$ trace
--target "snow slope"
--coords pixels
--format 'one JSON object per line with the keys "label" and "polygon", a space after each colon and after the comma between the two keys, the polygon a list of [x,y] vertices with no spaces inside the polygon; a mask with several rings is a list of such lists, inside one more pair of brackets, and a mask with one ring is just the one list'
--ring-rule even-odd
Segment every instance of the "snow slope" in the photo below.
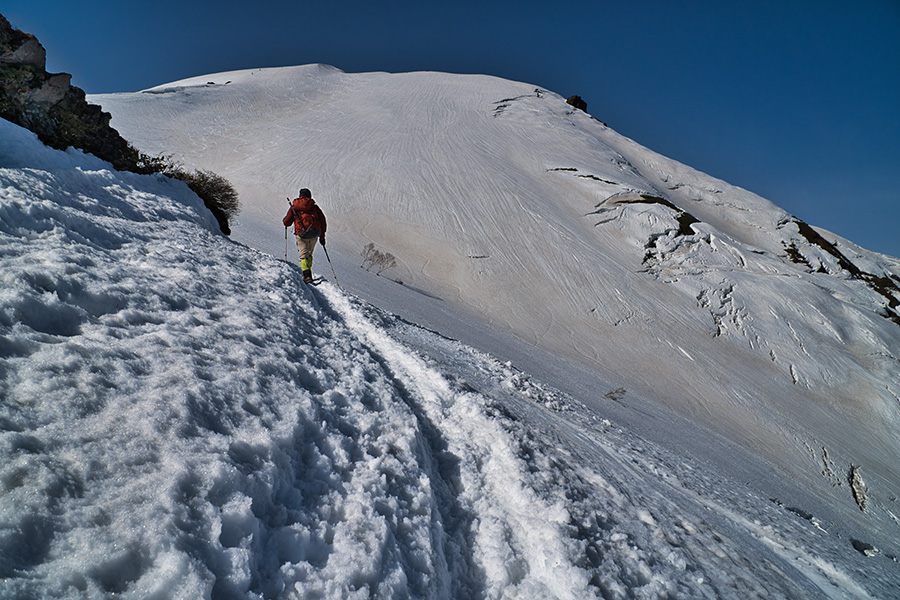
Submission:
{"label": "snow slope", "polygon": [[[330,244],[345,286],[393,312],[510,360],[576,397],[601,416],[610,416],[671,448],[684,448],[736,476],[748,460],[760,461],[751,483],[770,494],[781,494],[781,482],[794,482],[809,494],[804,508],[862,537],[876,537],[899,553],[900,425],[900,263],[805,224],[764,199],[658,155],[566,104],[559,95],[530,85],[488,77],[424,73],[347,73],[322,65],[207,75],[135,93],[91,97],[113,114],[113,126],[147,153],[172,153],[191,167],[209,168],[228,177],[240,191],[244,210],[234,228],[236,239],[277,257],[284,253],[281,225],[285,197],[309,186],[331,219]],[[400,265],[387,273],[405,284],[398,287],[357,268],[359,251],[369,242],[394,255]],[[725,456],[731,441],[745,452]],[[610,400],[608,393],[622,389],[626,399]]]}
{"label": "snow slope", "polygon": [[601,418],[579,401],[533,380],[512,366],[350,297],[330,284],[308,289],[294,266],[216,234],[217,224],[181,182],[117,172],[91,156],[47,149],[29,132],[0,120],[0,541],[0,597],[7,598],[811,598],[890,598],[900,587],[897,562],[864,542],[825,531],[810,514],[776,504],[743,484],[717,476],[695,459],[677,455]]}

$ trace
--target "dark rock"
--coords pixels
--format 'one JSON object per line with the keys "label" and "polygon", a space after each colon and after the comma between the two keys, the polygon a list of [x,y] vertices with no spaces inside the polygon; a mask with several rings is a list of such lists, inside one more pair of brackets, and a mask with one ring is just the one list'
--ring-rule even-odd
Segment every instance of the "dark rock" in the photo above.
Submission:
{"label": "dark rock", "polygon": [[[103,111],[100,106],[89,104],[83,90],[71,85],[71,75],[64,73],[53,74],[46,71],[46,51],[34,36],[13,28],[4,16],[0,14],[0,116],[35,133],[44,144],[62,150],[73,147],[94,155],[112,164],[116,169],[141,173],[160,172],[153,159],[142,155],[135,149],[110,125],[111,115]],[[223,233],[230,234],[229,213],[208,196],[200,195],[217,220]]]}
{"label": "dark rock", "polygon": [[0,65],[13,64],[30,66],[41,70],[45,69],[46,52],[35,36],[13,29],[4,16],[0,15]]}
{"label": "dark rock", "polygon": [[576,108],[585,112],[587,111],[587,104],[579,95],[573,95],[568,97],[566,101],[568,104]]}
{"label": "dark rock", "polygon": [[46,51],[34,36],[13,28],[7,19],[0,14],[0,117],[33,131],[48,146],[63,150],[71,146],[93,154],[113,164],[117,169],[138,171],[139,153],[110,126],[111,116],[98,106],[87,103],[84,91],[71,85],[71,75],[64,73],[51,74],[45,70]]}

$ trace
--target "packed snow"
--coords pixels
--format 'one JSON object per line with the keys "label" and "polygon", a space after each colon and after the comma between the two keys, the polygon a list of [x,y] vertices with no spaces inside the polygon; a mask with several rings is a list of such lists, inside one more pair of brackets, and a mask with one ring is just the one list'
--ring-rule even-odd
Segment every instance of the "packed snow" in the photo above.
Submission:
{"label": "packed snow", "polygon": [[[669,398],[645,398],[613,385],[631,375],[613,372],[607,386],[570,394],[522,367],[402,318],[417,314],[479,341],[568,375],[576,370],[567,360],[507,337],[502,314],[451,307],[425,277],[400,284],[358,268],[351,213],[329,238],[342,286],[368,289],[380,304],[399,303],[408,315],[387,312],[331,283],[306,287],[294,260],[282,261],[280,222],[267,253],[220,235],[215,221],[184,184],[161,177],[120,173],[90,155],[46,149],[30,132],[0,120],[0,598],[896,598],[900,589],[898,559],[877,519],[890,511],[891,464],[883,477],[872,462],[858,468],[858,482],[833,486],[854,512],[811,491],[803,507],[761,492],[763,476],[780,472],[741,443],[730,446],[710,430],[707,441],[677,439],[704,430],[663,406]],[[856,305],[863,292],[822,277],[820,285],[841,296],[854,318],[839,335],[853,341],[860,323],[872,326],[869,349],[896,339]],[[281,208],[247,201],[246,231],[281,212]],[[342,74],[327,71],[309,90],[310,99],[336,93]],[[844,480],[833,455],[813,450],[825,481]],[[668,445],[639,434],[631,422],[641,419],[679,429],[662,436],[663,425],[648,428]],[[203,122],[210,113],[176,89],[156,96],[177,98]],[[736,292],[722,289],[696,301],[719,311]],[[836,454],[885,440],[877,431],[867,440],[845,439]],[[789,496],[803,497],[803,477],[773,485]],[[807,413],[760,399],[761,411]],[[575,387],[604,381],[590,373],[569,382]],[[725,458],[690,453],[708,442]],[[887,428],[897,416],[886,402],[879,413]],[[871,270],[887,260],[858,251]],[[851,497],[850,486],[869,501],[864,513]],[[687,345],[680,352],[700,360],[702,347]],[[823,331],[836,314],[822,305]],[[677,288],[679,281],[660,278],[659,289]],[[665,252],[651,268],[672,267]],[[798,336],[810,335],[804,324],[791,322]],[[739,320],[725,310],[720,328]],[[240,152],[222,141],[216,153]],[[860,419],[872,419],[868,405],[859,407]],[[317,271],[330,273],[317,254]],[[493,317],[499,333],[483,327]],[[875,379],[888,389],[896,379]]]}

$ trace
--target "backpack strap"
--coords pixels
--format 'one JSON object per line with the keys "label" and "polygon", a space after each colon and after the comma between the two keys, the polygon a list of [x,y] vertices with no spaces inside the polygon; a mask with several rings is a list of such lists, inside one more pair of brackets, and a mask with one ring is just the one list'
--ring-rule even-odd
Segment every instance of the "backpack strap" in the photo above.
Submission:
{"label": "backpack strap", "polygon": [[295,225],[296,223],[296,225],[298,229],[302,225],[302,221],[300,217],[295,209],[293,205],[293,202],[291,202],[290,207],[291,213],[293,214]]}

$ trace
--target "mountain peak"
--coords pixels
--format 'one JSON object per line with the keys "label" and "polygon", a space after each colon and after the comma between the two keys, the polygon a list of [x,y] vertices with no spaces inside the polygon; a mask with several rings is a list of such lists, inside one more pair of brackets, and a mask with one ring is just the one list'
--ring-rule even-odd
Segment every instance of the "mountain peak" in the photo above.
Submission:
{"label": "mountain peak", "polygon": [[[217,170],[233,181],[246,202],[235,238],[275,256],[282,255],[280,221],[274,219],[288,190],[309,186],[330,219],[329,245],[339,256],[354,257],[370,242],[397,258],[394,275],[406,288],[382,293],[384,307],[450,336],[555,367],[539,375],[571,392],[584,373],[693,420],[774,464],[783,477],[797,477],[796,464],[808,462],[803,481],[826,495],[853,500],[819,472],[808,448],[826,448],[834,461],[863,465],[882,481],[900,482],[900,472],[884,460],[900,421],[898,262],[816,229],[763,198],[660,155],[623,136],[553,92],[534,85],[487,76],[434,73],[346,73],[315,66],[207,75],[169,86],[173,93],[96,96],[124,134],[146,152],[174,152],[189,165]],[[380,288],[362,272],[345,278],[361,295]],[[508,342],[491,341],[458,323],[472,319]],[[643,427],[639,411],[624,411],[619,416],[635,427]],[[189,88],[191,81],[219,83],[214,87]],[[646,434],[668,438],[669,433],[657,427]],[[416,310],[414,296],[433,308]],[[439,316],[447,314],[467,315],[457,321]]]}

